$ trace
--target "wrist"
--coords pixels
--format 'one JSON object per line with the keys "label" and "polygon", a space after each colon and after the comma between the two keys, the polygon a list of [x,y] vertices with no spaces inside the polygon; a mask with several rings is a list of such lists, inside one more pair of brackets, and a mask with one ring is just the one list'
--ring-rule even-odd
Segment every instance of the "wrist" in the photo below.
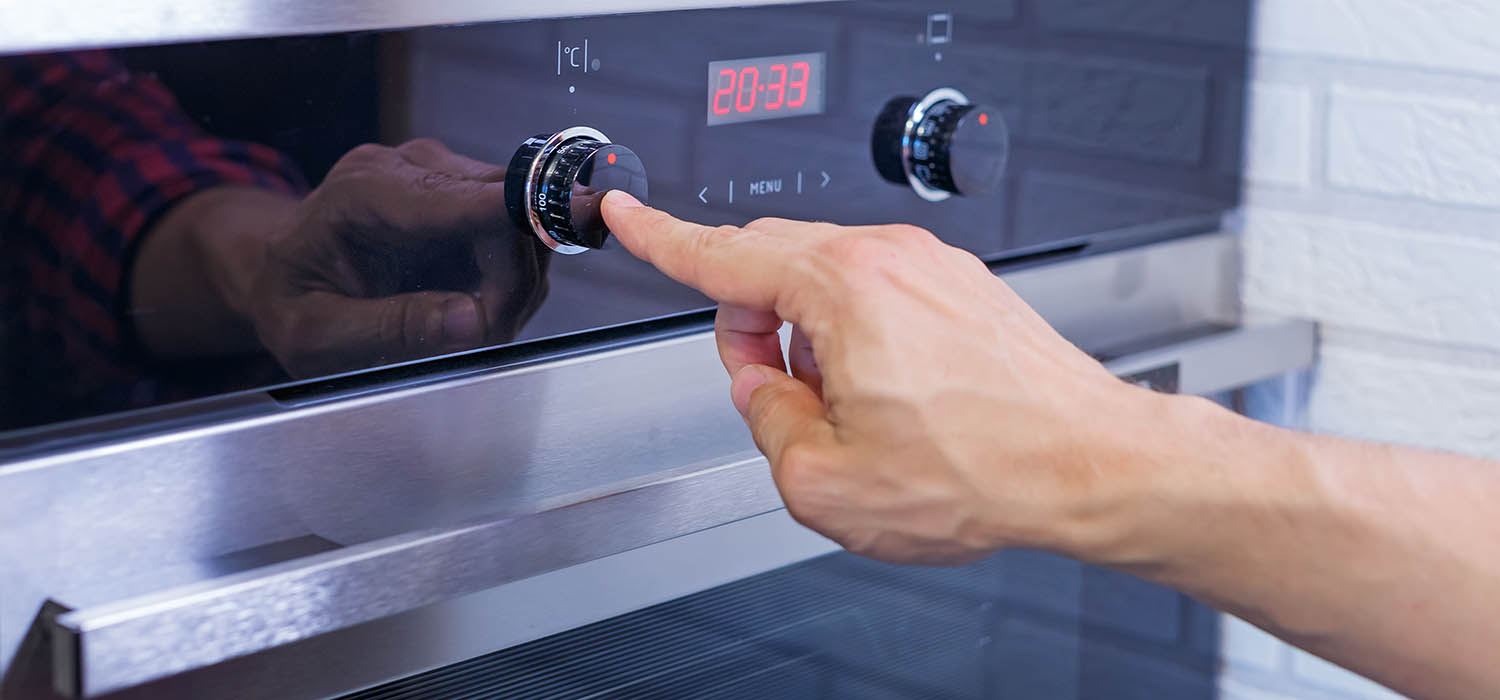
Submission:
{"label": "wrist", "polygon": [[249,314],[254,281],[264,263],[266,241],[297,201],[287,196],[246,187],[227,186],[201,191],[176,204],[147,232],[134,259],[131,273],[129,314],[137,339],[148,353],[164,357],[227,355],[255,352],[260,348]]}
{"label": "wrist", "polygon": [[1268,494],[1266,483],[1286,481],[1280,472],[1298,465],[1296,441],[1285,431],[1247,419],[1199,397],[1160,394],[1125,386],[1130,396],[1116,405],[1119,422],[1104,427],[1089,454],[1090,466],[1100,477],[1097,485],[1075,513],[1063,551],[1083,560],[1157,578],[1171,577],[1170,570],[1185,564],[1208,563],[1203,557],[1223,551],[1233,539],[1237,504],[1255,503]]}
{"label": "wrist", "polygon": [[207,268],[210,286],[219,303],[241,323],[250,324],[256,284],[266,261],[267,243],[289,222],[299,200],[280,193],[253,188],[230,186],[207,191],[186,204],[197,206],[192,244]]}

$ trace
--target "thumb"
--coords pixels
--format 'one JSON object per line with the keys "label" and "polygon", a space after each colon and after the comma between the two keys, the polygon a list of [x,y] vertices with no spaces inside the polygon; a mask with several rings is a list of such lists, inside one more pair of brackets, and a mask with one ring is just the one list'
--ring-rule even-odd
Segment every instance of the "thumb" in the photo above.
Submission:
{"label": "thumb", "polygon": [[477,347],[484,341],[485,323],[476,300],[471,295],[455,292],[417,292],[370,299],[348,297],[328,292],[315,292],[303,295],[296,307],[297,322],[284,325],[297,330],[268,344],[289,373],[298,376],[353,370]]}
{"label": "thumb", "polygon": [[763,365],[752,364],[742,368],[732,378],[731,393],[735,404],[745,418],[756,444],[771,462],[774,474],[782,456],[790,445],[805,441],[823,441],[831,438],[832,431],[823,402],[809,386],[779,370]]}

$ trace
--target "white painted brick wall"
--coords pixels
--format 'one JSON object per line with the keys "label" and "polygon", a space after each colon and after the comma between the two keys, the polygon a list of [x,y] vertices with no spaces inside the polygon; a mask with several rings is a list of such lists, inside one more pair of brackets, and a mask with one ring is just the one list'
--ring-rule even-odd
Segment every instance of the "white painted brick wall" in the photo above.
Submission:
{"label": "white painted brick wall", "polygon": [[[1247,312],[1298,315],[1323,323],[1322,355],[1301,414],[1307,428],[1334,434],[1426,446],[1500,458],[1500,250],[1500,4],[1491,0],[1258,0],[1248,124],[1244,291]],[[1399,697],[1382,687],[1274,640],[1242,622],[1226,618],[1221,630],[1221,694],[1228,700],[1275,700],[1281,698],[1369,699]]]}
{"label": "white painted brick wall", "polygon": [[1327,124],[1329,151],[1327,158],[1329,181],[1335,185],[1380,194],[1420,198],[1440,203],[1491,207],[1500,206],[1500,106],[1472,100],[1389,91],[1373,91],[1337,85],[1332,87]]}
{"label": "white painted brick wall", "polygon": [[1479,73],[1500,76],[1500,36],[1494,29],[1500,26],[1500,5],[1488,0],[1258,0],[1256,8],[1256,47],[1263,51],[1427,68],[1462,73]]}
{"label": "white painted brick wall", "polygon": [[1273,186],[1278,185],[1299,188],[1309,186],[1312,176],[1312,91],[1309,87],[1266,83],[1250,85],[1248,99],[1253,106],[1248,119],[1244,177],[1253,183]]}

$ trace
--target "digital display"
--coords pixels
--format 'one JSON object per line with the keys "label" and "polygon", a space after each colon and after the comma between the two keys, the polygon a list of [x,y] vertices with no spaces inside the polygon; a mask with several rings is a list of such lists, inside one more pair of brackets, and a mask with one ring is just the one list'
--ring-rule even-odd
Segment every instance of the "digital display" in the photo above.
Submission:
{"label": "digital display", "polygon": [[825,102],[825,53],[810,53],[709,62],[708,78],[707,125],[715,125],[818,114],[823,113]]}

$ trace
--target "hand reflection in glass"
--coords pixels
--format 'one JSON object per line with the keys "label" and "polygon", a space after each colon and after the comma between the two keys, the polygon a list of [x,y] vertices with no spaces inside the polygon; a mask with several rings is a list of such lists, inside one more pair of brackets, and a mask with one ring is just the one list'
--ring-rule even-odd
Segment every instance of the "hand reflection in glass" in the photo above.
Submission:
{"label": "hand reflection in glass", "polygon": [[293,376],[306,377],[369,367],[510,341],[545,298],[549,250],[508,222],[503,195],[504,168],[459,156],[432,139],[418,139],[394,148],[367,144],[348,151],[313,192],[300,199],[262,189],[239,186],[218,187],[196,194],[172,209],[144,239],[133,270],[132,313],[138,338],[153,353],[166,356],[225,354],[262,346]]}

